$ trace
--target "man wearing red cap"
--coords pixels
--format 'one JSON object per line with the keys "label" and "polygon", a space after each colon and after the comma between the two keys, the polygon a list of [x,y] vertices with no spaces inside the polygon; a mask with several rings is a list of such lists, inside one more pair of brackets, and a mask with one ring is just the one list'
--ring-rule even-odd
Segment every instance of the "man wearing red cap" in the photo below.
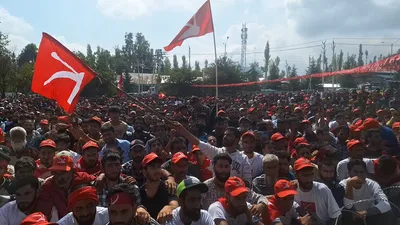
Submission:
{"label": "man wearing red cap", "polygon": [[263,156],[255,151],[256,144],[256,140],[255,135],[251,132],[245,132],[241,137],[241,147],[242,145],[243,152],[247,157],[251,167],[252,176],[252,180],[253,179],[263,173],[262,167],[263,163]]}
{"label": "man wearing red cap", "polygon": [[257,221],[253,220],[252,216],[249,210],[251,206],[250,204],[246,202],[248,191],[245,184],[241,178],[235,177],[230,177],[225,184],[225,192],[226,196],[221,198],[216,202],[210,205],[208,210],[212,218],[216,225],[232,225],[255,224],[259,224]]}
{"label": "man wearing red cap", "polygon": [[151,154],[146,155],[142,162],[143,166],[143,172],[146,178],[146,182],[140,189],[140,195],[142,204],[147,210],[150,214],[152,218],[156,218],[160,223],[164,223],[172,218],[172,211],[179,206],[177,200],[176,195],[170,195],[164,183],[161,179],[162,175],[161,165],[162,161],[158,155],[154,153],[149,153]]}
{"label": "man wearing red cap", "polygon": [[279,151],[286,150],[288,145],[288,141],[287,138],[280,133],[276,133],[271,136],[271,140],[274,146],[274,151]]}
{"label": "man wearing red cap", "polygon": [[53,206],[57,210],[58,218],[61,218],[71,211],[70,210],[67,205],[67,194],[72,187],[83,184],[87,184],[94,181],[96,179],[95,176],[89,175],[86,173],[80,172],[76,172],[74,165],[73,160],[70,154],[66,151],[62,151],[56,155],[53,159],[53,165],[48,169],[53,173],[53,177],[48,178],[45,183],[44,183],[38,196],[38,202],[40,202],[37,207],[38,211],[44,213],[48,218],[52,218],[52,212]]}
{"label": "man wearing red cap", "polygon": [[35,212],[26,217],[21,223],[21,225],[59,225],[56,223],[48,222],[48,221],[45,215],[39,212]]}
{"label": "man wearing red cap", "polygon": [[[123,184],[118,184],[109,191],[107,195],[108,207],[109,223],[106,225],[138,225],[137,214],[137,210],[138,206],[137,203],[137,199],[141,197],[136,195],[137,191],[135,185]],[[145,225],[158,225],[160,224],[151,217],[149,223],[145,223]]]}
{"label": "man wearing red cap", "polygon": [[45,135],[48,132],[50,131],[50,127],[49,122],[47,119],[43,119],[42,121],[41,119],[39,126],[40,124],[40,128],[37,130],[41,135]]}
{"label": "man wearing red cap", "polygon": [[182,152],[178,152],[174,154],[171,160],[171,171],[176,183],[179,183],[183,180],[187,178],[191,178],[192,177],[187,175],[189,164],[189,160],[187,156],[183,153]]}
{"label": "man wearing red cap", "polygon": [[311,219],[309,215],[305,215],[302,217],[299,216],[296,210],[300,207],[294,200],[295,195],[297,195],[296,189],[290,181],[280,179],[276,182],[274,186],[274,190],[275,194],[269,199],[268,206],[268,213],[263,215],[263,224],[266,225],[276,224],[287,225],[291,225],[293,221],[298,221],[300,225],[306,225],[311,224]]}
{"label": "man wearing red cap", "polygon": [[35,176],[39,178],[45,179],[51,176],[51,171],[48,169],[52,166],[52,162],[55,155],[56,149],[56,145],[54,141],[50,139],[46,140],[42,141],[39,148],[39,158],[36,162],[37,167],[35,172]]}
{"label": "man wearing red cap", "polygon": [[102,169],[101,165],[101,161],[99,159],[99,146],[96,142],[90,141],[89,140],[82,148],[82,156],[78,161],[76,165],[77,171],[81,172],[85,172],[91,175],[95,175],[96,176],[100,174]]}
{"label": "man wearing red cap", "polygon": [[369,174],[374,174],[374,168],[373,159],[364,158],[364,152],[365,150],[363,145],[359,140],[355,140],[353,139],[348,141],[347,146],[349,157],[340,161],[337,165],[337,180],[340,181],[345,179],[349,177],[347,166],[349,162],[349,161],[358,159],[362,160],[366,163],[367,167],[367,170]]}
{"label": "man wearing red cap", "polygon": [[300,158],[295,161],[294,165],[294,169],[298,183],[297,191],[298,195],[295,196],[295,201],[311,216],[312,220],[312,224],[323,224],[325,225],[334,224],[336,219],[342,214],[334,198],[330,189],[324,184],[314,181],[314,171],[315,167],[314,166],[309,159],[304,158]]}
{"label": "man wearing red cap", "polygon": [[107,208],[100,207],[96,207],[99,201],[97,194],[96,188],[91,186],[84,186],[80,187],[69,194],[68,201],[68,208],[72,211],[62,218],[57,222],[60,225],[106,225],[109,221],[108,211]]}

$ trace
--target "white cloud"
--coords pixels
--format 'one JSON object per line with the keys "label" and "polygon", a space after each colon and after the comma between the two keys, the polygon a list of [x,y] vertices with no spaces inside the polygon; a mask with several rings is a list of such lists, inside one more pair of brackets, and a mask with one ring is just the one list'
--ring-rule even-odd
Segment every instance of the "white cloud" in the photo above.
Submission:
{"label": "white cloud", "polygon": [[18,54],[25,45],[31,43],[25,38],[32,33],[34,29],[32,25],[27,22],[22,18],[11,15],[6,9],[0,6],[0,30],[7,35],[10,41],[9,46],[8,46],[10,50],[15,52]]}
{"label": "white cloud", "polygon": [[[139,17],[150,15],[153,13],[160,11],[172,10],[177,9],[187,11],[196,11],[206,1],[202,0],[98,0],[97,5],[98,9],[105,15],[114,19],[124,19],[133,20]],[[225,5],[233,3],[238,0],[214,0],[212,3],[212,7],[218,8]],[[245,1],[252,1],[250,0],[242,0]]]}
{"label": "white cloud", "polygon": [[83,45],[79,43],[68,42],[64,36],[53,36],[54,38],[60,42],[70,50],[73,51],[80,51],[85,54],[87,49],[86,45]]}

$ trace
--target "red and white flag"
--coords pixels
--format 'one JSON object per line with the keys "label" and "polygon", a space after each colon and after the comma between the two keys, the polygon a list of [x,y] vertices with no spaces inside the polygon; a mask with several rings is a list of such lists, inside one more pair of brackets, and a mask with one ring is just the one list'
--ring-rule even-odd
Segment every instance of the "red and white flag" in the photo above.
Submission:
{"label": "red and white flag", "polygon": [[174,39],[168,46],[164,47],[164,50],[168,52],[172,50],[176,47],[182,45],[183,41],[189,38],[195,37],[199,37],[209,33],[213,32],[214,30],[211,11],[210,0],[207,0],[203,5],[196,13],[187,23],[182,29],[179,33]]}
{"label": "red and white flag", "polygon": [[118,92],[118,96],[121,97],[122,97],[124,93],[123,92],[124,88],[123,85],[124,81],[123,74],[121,74],[120,77],[118,84],[118,90],[119,88]]}
{"label": "red and white flag", "polygon": [[56,100],[58,104],[66,111],[69,113],[73,112],[79,99],[80,93],[83,89],[96,75],[96,73],[84,63],[74,54],[59,42],[47,33],[43,33],[42,39],[39,48],[35,65],[31,88],[33,92],[41,95],[47,98]]}

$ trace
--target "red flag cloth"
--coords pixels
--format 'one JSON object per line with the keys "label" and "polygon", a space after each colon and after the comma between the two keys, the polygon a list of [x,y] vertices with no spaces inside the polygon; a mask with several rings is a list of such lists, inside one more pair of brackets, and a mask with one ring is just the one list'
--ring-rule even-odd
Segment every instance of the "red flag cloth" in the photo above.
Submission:
{"label": "red flag cloth", "polygon": [[196,13],[187,23],[178,34],[174,39],[168,46],[164,47],[164,50],[168,52],[172,50],[176,47],[182,45],[183,41],[189,38],[195,37],[199,37],[209,33],[213,32],[214,30],[212,19],[211,8],[209,0],[207,0],[203,5]]}
{"label": "red flag cloth", "polygon": [[[120,78],[118,84],[118,90],[119,88],[118,95],[120,97],[124,96],[123,95],[123,92],[121,92],[124,90],[123,85],[124,79],[122,74],[121,73]],[[121,89],[122,91],[120,91]]]}
{"label": "red flag cloth", "polygon": [[58,104],[66,111],[69,113],[73,112],[79,99],[79,95],[83,88],[97,75],[94,71],[86,65],[76,56],[69,50],[59,42],[47,33],[43,33],[42,39],[39,48],[35,65],[31,88],[33,92],[41,95],[47,98],[56,100]]}

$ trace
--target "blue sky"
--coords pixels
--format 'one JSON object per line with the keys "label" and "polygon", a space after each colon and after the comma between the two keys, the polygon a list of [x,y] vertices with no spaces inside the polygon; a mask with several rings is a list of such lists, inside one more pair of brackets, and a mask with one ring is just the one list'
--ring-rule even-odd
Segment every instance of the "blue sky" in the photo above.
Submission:
{"label": "blue sky", "polygon": [[[223,54],[225,38],[229,36],[227,47],[228,56],[240,61],[240,30],[243,23],[247,23],[248,28],[247,63],[255,61],[263,63],[263,51],[267,40],[270,41],[273,59],[278,55],[281,59],[281,70],[286,60],[289,65],[296,64],[300,74],[304,73],[309,55],[318,57],[321,51],[320,45],[322,39],[331,44],[333,38],[357,38],[355,39],[335,39],[339,43],[336,50],[342,49],[351,53],[359,53],[356,44],[363,43],[371,54],[387,54],[390,50],[390,44],[395,42],[400,35],[397,16],[400,9],[400,1],[390,0],[355,0],[351,1],[341,0],[335,1],[320,0],[211,0],[216,31],[218,56]],[[18,53],[27,44],[32,42],[39,44],[42,31],[47,32],[59,40],[72,50],[86,51],[86,43],[91,44],[93,49],[97,45],[110,50],[115,46],[123,44],[125,32],[142,32],[151,44],[152,48],[161,48],[169,44],[182,27],[205,1],[203,0],[41,0],[34,1],[26,0],[9,0],[0,2],[0,30],[8,34],[11,42],[10,48]],[[205,59],[213,61],[213,48],[212,33],[201,38],[186,40],[184,45],[173,50],[170,54],[187,55],[189,45],[192,50],[192,64],[198,59],[202,65]],[[358,39],[362,37],[380,39]],[[329,46],[328,57],[332,54]]]}

